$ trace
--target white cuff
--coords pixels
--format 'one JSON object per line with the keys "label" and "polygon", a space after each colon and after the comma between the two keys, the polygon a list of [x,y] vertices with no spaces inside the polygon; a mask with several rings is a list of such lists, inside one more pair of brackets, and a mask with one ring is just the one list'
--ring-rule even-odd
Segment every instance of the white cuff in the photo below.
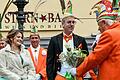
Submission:
{"label": "white cuff", "polygon": [[76,68],[72,68],[71,70],[70,68],[70,72],[74,77],[76,74]]}

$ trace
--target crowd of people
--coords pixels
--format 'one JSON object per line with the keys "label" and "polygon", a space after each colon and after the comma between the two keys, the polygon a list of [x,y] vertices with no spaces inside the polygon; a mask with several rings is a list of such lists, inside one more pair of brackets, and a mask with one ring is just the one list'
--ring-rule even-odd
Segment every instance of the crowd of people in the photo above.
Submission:
{"label": "crowd of people", "polygon": [[[98,25],[98,29],[100,32],[92,46],[92,51],[90,52],[88,51],[88,47],[85,38],[74,33],[74,29],[77,21],[79,19],[74,16],[75,15],[68,14],[62,18],[61,24],[63,28],[63,32],[59,34],[52,37],[51,38],[47,49],[42,48],[40,45],[40,36],[35,27],[32,28],[35,30],[32,30],[29,36],[30,45],[26,50],[23,41],[24,35],[22,31],[15,29],[10,30],[5,39],[1,34],[0,39],[0,80],[74,80],[74,78],[70,78],[67,76],[66,78],[66,73],[70,73],[70,76],[76,78],[76,80],[86,80],[85,77],[84,79],[86,73],[90,74],[91,77],[87,78],[87,80],[116,80],[120,80],[119,74],[120,72],[120,64],[119,66],[120,60],[120,48],[119,50],[120,42],[120,36],[119,38],[120,32],[120,19],[118,15],[118,14],[111,12],[107,12],[107,9],[104,14],[104,12],[102,12],[96,17]],[[67,53],[67,50],[66,45],[69,45],[70,49],[72,50],[76,48],[82,50],[84,50],[86,55],[87,55],[82,63],[76,67],[74,67],[68,64],[67,61],[61,62],[60,61],[60,56],[59,56],[62,52]],[[96,67],[98,74],[95,74],[94,70]],[[101,3],[96,3],[99,4]]]}

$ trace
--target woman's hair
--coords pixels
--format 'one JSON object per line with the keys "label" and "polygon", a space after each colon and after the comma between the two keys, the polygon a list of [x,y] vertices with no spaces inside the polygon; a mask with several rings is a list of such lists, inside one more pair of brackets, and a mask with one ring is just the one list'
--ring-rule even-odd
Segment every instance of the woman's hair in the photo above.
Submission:
{"label": "woman's hair", "polygon": [[11,39],[12,38],[16,37],[14,36],[17,35],[19,33],[21,33],[22,35],[22,40],[24,36],[23,36],[23,32],[19,30],[13,29],[12,29],[8,32],[7,37],[7,41],[6,42],[11,45],[12,42]]}

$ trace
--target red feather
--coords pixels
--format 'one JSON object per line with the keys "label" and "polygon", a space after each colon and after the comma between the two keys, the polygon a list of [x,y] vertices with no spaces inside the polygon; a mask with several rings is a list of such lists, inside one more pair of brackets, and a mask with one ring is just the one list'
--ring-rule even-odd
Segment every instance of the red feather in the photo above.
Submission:
{"label": "red feather", "polygon": [[104,4],[106,8],[106,12],[112,12],[112,3],[109,1],[107,0],[103,0],[98,2],[91,8],[93,9],[96,5],[100,4]]}
{"label": "red feather", "polygon": [[104,0],[103,3],[106,7],[106,12],[112,12],[112,3],[110,1],[106,0]]}

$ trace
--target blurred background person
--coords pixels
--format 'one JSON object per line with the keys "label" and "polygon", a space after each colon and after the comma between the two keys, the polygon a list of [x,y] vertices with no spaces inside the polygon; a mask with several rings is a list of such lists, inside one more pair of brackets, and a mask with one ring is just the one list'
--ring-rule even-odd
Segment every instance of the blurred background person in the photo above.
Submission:
{"label": "blurred background person", "polygon": [[46,69],[46,61],[47,53],[45,49],[40,46],[40,37],[38,31],[37,33],[37,29],[38,28],[34,27],[33,28],[30,35],[29,40],[30,38],[30,43],[31,43],[29,48],[28,49],[28,50],[30,53],[32,60],[33,61],[37,76],[38,79],[41,80],[47,80]]}
{"label": "blurred background person", "polygon": [[7,44],[5,38],[1,37],[0,40],[0,50],[6,46]]}
{"label": "blurred background person", "polygon": [[6,40],[2,35],[0,32],[0,50],[6,46]]}
{"label": "blurred background person", "polygon": [[[4,48],[6,45],[5,39],[3,37],[1,33],[0,34],[0,50]],[[0,80],[6,80],[6,79],[0,76]]]}

